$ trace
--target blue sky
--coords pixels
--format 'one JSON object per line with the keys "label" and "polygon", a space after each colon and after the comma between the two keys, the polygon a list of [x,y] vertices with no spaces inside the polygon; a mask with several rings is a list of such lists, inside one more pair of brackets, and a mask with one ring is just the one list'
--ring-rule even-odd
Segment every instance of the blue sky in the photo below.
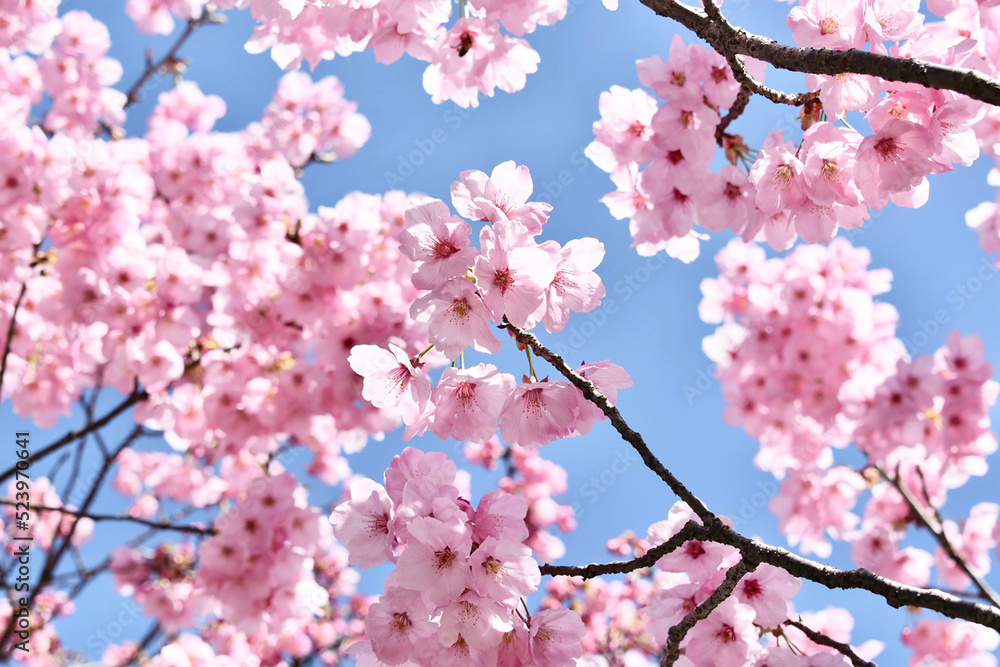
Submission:
{"label": "blue sky", "polygon": [[[312,76],[336,75],[373,125],[372,138],[354,158],[341,164],[310,166],[304,179],[311,206],[330,205],[352,190],[371,192],[400,189],[448,199],[448,187],[463,169],[489,170],[509,159],[530,167],[537,190],[556,206],[542,238],[563,241],[590,235],[603,241],[608,255],[598,270],[609,290],[603,309],[574,317],[562,335],[543,335],[544,342],[569,353],[569,361],[612,359],[630,371],[636,386],[619,394],[619,409],[668,467],[717,512],[746,518],[743,531],[785,545],[768,510],[749,512],[773,478],[751,466],[758,445],[740,430],[723,423],[721,392],[700,342],[713,328],[698,319],[699,281],[717,274],[712,256],[730,237],[722,233],[703,245],[701,258],[689,265],[662,256],[641,259],[632,249],[626,223],[614,220],[598,199],[613,187],[607,175],[582,158],[583,148],[591,141],[599,94],[614,84],[637,88],[635,60],[657,54],[665,57],[675,31],[692,41],[684,29],[631,0],[612,15],[597,1],[570,0],[570,15],[561,23],[528,36],[542,61],[522,92],[481,99],[476,110],[433,104],[421,85],[424,64],[407,58],[392,66],[377,65],[369,52],[321,64]],[[983,336],[991,363],[1000,367],[1000,279],[969,283],[984,259],[975,234],[964,225],[965,211],[996,194],[985,182],[990,165],[984,161],[931,179],[931,203],[918,210],[889,208],[876,216],[851,240],[872,250],[872,267],[893,270],[893,290],[882,298],[900,310],[899,336],[921,354],[936,351],[953,328]],[[588,436],[551,443],[541,451],[569,471],[569,492],[558,500],[578,507],[579,530],[563,537],[569,552],[563,564],[606,560],[603,543],[628,528],[643,535],[650,524],[663,518],[675,500],[604,422]],[[267,55],[251,56],[241,48],[253,28],[248,13],[230,13],[228,25],[202,27],[181,52],[192,61],[185,77],[225,99],[229,110],[216,129],[238,130],[261,115],[282,73]],[[900,629],[914,618],[865,594],[829,591],[808,584],[795,602],[800,611],[842,605],[856,613],[855,642],[876,638],[888,643],[880,663],[900,664],[906,655],[896,642]],[[124,3],[66,0],[63,9],[85,9],[109,25],[114,43],[111,54],[122,62],[126,73],[118,87],[125,90],[140,74],[146,47],[158,57],[173,40],[140,35],[122,10]],[[95,633],[132,608],[103,580],[93,585],[78,602],[77,617],[65,625],[64,641],[96,658]],[[789,43],[785,3],[742,0],[724,5],[731,22]],[[772,127],[783,127],[794,136],[796,110],[755,98],[731,131],[742,133],[749,144],[758,147]],[[1000,474],[994,470],[953,493],[945,515],[958,515],[979,500],[999,501]],[[396,434],[371,444],[350,462],[355,471],[377,478],[404,445]],[[160,77],[146,86],[143,102],[130,110],[128,134],[141,134],[158,93],[168,89],[170,82]],[[131,530],[103,526],[85,553],[94,558],[120,543]],[[790,91],[803,90],[803,76],[769,70],[768,84]],[[515,375],[525,371],[523,355],[506,351],[495,363]],[[339,490],[312,483],[311,501],[320,505],[336,498]],[[77,423],[67,418],[51,433],[33,432],[37,449]],[[412,446],[455,452],[455,444],[428,435]],[[499,475],[474,474],[474,495],[488,492]],[[102,495],[99,510],[112,511],[124,504],[110,487]],[[835,549],[832,562],[849,567],[849,544]],[[133,619],[122,636],[140,636],[148,623]],[[0,409],[5,424],[21,425],[7,402]],[[943,309],[947,325],[933,332],[928,324]],[[958,297],[961,286],[977,288],[972,298]],[[374,593],[381,588],[377,576],[364,585]],[[111,433],[121,433],[129,424],[123,419]],[[400,165],[421,162],[411,173]]]}

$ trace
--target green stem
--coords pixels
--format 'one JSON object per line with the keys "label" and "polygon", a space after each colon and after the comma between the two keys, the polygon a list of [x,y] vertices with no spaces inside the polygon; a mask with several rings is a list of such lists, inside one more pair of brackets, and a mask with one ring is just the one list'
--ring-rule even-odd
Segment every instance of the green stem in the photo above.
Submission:
{"label": "green stem", "polygon": [[538,379],[535,370],[533,366],[532,356],[530,347],[526,346],[525,345],[525,349],[529,366],[530,377],[533,381]]}

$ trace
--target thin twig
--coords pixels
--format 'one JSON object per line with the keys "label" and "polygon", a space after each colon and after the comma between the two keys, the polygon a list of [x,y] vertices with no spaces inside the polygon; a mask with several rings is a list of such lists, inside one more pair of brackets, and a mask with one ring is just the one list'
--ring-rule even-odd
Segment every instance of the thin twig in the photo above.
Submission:
{"label": "thin twig", "polygon": [[[33,607],[38,595],[45,589],[64,555],[70,547],[73,537],[80,523],[77,518],[63,537],[57,547],[54,539],[44,562],[37,583],[33,588],[25,606],[29,609]],[[137,425],[123,441],[111,457],[106,458],[88,495],[82,504],[81,512],[86,512],[95,499],[112,464],[119,453],[131,445],[133,441],[146,431],[142,426]],[[3,648],[11,637],[16,626],[16,617],[12,616],[0,637],[0,661],[9,658],[12,650]],[[87,581],[80,581],[78,588],[86,585]]]}
{"label": "thin twig", "polygon": [[151,59],[147,60],[146,68],[126,94],[125,108],[140,101],[139,94],[142,88],[153,75],[177,62],[176,54],[197,28],[207,23],[218,22],[215,13],[207,6],[199,17],[189,20],[185,29],[174,44],[160,60],[154,63]]}
{"label": "thin twig", "polygon": [[[128,515],[117,515],[93,514],[70,509],[65,507],[57,507],[38,505],[32,505],[32,509],[39,512],[56,512],[80,518],[87,518],[95,521],[123,521],[135,523],[156,529],[206,535],[212,535],[216,533],[215,529],[189,525],[177,525],[166,522],[159,522]],[[0,499],[0,505],[7,505],[11,506],[16,505],[15,501]]]}
{"label": "thin twig", "polygon": [[834,649],[849,659],[854,667],[877,667],[872,663],[865,660],[858,656],[852,647],[848,644],[837,641],[824,634],[810,628],[799,621],[792,620],[788,620],[783,624],[794,627],[802,632],[813,642]]}
{"label": "thin twig", "polygon": [[899,478],[898,469],[896,476],[889,476],[879,465],[873,465],[882,477],[892,484],[905,500],[913,513],[919,521],[935,538],[939,544],[952,560],[973,582],[985,598],[991,602],[994,607],[1000,607],[1000,597],[985,580],[973,571],[968,563],[957,551],[945,533],[943,525],[936,519],[928,515],[909,491]]}
{"label": "thin twig", "polygon": [[715,133],[716,142],[719,146],[723,146],[724,142],[725,132],[729,125],[742,115],[752,96],[753,92],[747,84],[742,83],[736,98],[726,115],[722,117],[716,126]]}
{"label": "thin twig", "polygon": [[3,395],[3,381],[12,344],[15,331],[17,314],[21,305],[27,289],[27,281],[22,283],[20,292],[14,305],[9,324],[3,354],[2,361],[0,361],[0,401],[2,401]]}
{"label": "thin twig", "polygon": [[131,657],[127,663],[125,663],[125,667],[134,664],[141,655],[144,650],[151,644],[160,633],[162,628],[158,620],[152,625],[138,645],[136,647]]}
{"label": "thin twig", "polygon": [[587,579],[609,574],[618,574],[631,572],[636,570],[653,566],[661,557],[674,551],[690,540],[705,537],[704,527],[693,521],[689,521],[678,532],[665,542],[652,548],[642,556],[626,561],[615,561],[607,563],[596,563],[583,566],[561,566],[545,564],[539,567],[543,575],[562,576],[577,576]]}
{"label": "thin twig", "polygon": [[677,478],[662,464],[649,448],[640,434],[631,428],[618,410],[604,395],[599,392],[591,381],[575,372],[561,357],[544,346],[534,334],[522,330],[512,324],[504,318],[501,328],[506,328],[513,333],[518,342],[532,348],[536,355],[546,360],[583,393],[586,398],[602,410],[625,441],[629,443],[638,453],[647,467],[660,477],[677,496],[688,505],[702,521],[705,526],[723,525],[719,518]]}
{"label": "thin twig", "polygon": [[[69,432],[62,437],[38,451],[33,453],[31,459],[33,463],[38,461],[55,451],[81,437],[104,426],[132,406],[148,397],[148,393],[144,390],[136,387],[131,394],[124,399],[121,403],[101,418],[78,429]],[[16,468],[11,468],[0,475],[0,483],[15,475]]]}

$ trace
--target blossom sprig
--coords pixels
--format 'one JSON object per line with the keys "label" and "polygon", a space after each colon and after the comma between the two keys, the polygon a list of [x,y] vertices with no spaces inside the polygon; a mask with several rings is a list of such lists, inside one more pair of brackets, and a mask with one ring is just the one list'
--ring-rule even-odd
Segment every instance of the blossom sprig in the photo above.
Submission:
{"label": "blossom sprig", "polygon": [[[500,164],[489,174],[467,170],[451,187],[453,207],[464,217],[452,214],[446,202],[430,198],[414,201],[404,214],[406,227],[399,235],[401,252],[414,261],[413,286],[424,291],[413,303],[410,314],[426,324],[429,342],[452,360],[469,348],[484,353],[499,352],[501,343],[493,330],[504,322],[528,329],[540,324],[553,333],[563,330],[572,312],[587,312],[597,307],[606,290],[595,270],[604,255],[603,244],[593,238],[574,239],[563,246],[554,241],[537,242],[552,208],[548,204],[529,201],[533,185],[528,169],[511,161]],[[506,443],[535,448],[560,438],[586,434],[603,414],[587,403],[580,392],[564,380],[539,379],[533,372],[520,382],[491,364],[446,368],[433,390],[424,366],[401,349],[363,345],[352,348],[350,363],[355,372],[364,377],[364,397],[380,408],[398,408],[407,427],[405,439],[430,431],[440,437],[483,442],[499,431]],[[587,374],[609,395],[632,384],[629,374],[610,361],[582,365],[579,372]],[[479,248],[471,244],[472,226],[469,221],[485,223],[479,231]]]}

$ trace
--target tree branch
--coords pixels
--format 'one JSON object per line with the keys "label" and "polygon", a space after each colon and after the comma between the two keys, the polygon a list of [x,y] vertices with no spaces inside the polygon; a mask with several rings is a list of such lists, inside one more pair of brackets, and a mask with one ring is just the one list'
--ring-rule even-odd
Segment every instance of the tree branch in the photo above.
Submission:
{"label": "tree branch", "polygon": [[583,566],[561,566],[546,564],[539,567],[543,575],[562,576],[579,576],[587,579],[608,574],[622,574],[653,566],[661,557],[674,551],[691,539],[706,537],[704,527],[693,521],[689,521],[678,532],[665,542],[652,548],[642,556],[626,561],[616,561],[600,564],[596,563]]}
{"label": "tree branch", "polygon": [[692,509],[706,527],[723,526],[719,518],[657,459],[639,433],[633,430],[624,419],[619,411],[604,395],[599,392],[591,381],[578,374],[559,356],[543,345],[535,335],[517,328],[504,318],[501,328],[506,328],[513,333],[519,344],[530,346],[536,355],[546,360],[583,393],[586,398],[602,410],[625,441],[629,443],[639,454],[645,465],[664,481],[672,491]]}
{"label": "tree branch", "polygon": [[789,620],[785,621],[785,625],[794,627],[804,633],[814,643],[829,647],[834,649],[849,659],[854,667],[876,667],[873,663],[867,661],[858,656],[852,647],[848,644],[836,641],[824,634],[810,628],[799,621]]}
{"label": "tree branch", "polygon": [[21,284],[21,289],[13,308],[4,347],[2,361],[0,361],[0,401],[2,401],[3,395],[3,384],[7,363],[8,357],[10,353],[16,326],[16,317],[26,292],[27,286],[26,281]]}
{"label": "tree branch", "polygon": [[904,499],[918,520],[935,538],[940,545],[957,566],[970,578],[982,594],[984,598],[991,602],[994,607],[1000,607],[1000,597],[985,580],[973,571],[966,560],[958,553],[944,532],[943,526],[938,520],[928,516],[924,510],[898,477],[898,473],[894,476],[889,476],[879,465],[873,465],[879,474],[894,486]]}
{"label": "tree branch", "polygon": [[[732,51],[719,52],[725,57],[736,79],[745,87],[749,88],[752,93],[758,94],[776,103],[794,106],[800,106],[817,97],[816,93],[803,93],[791,94],[771,88],[753,78],[747,71],[741,57]],[[722,25],[731,27],[721,13],[718,7],[710,0],[703,0],[703,4],[708,19]]]}
{"label": "tree branch", "polygon": [[741,85],[736,99],[725,115],[720,120],[715,129],[715,135],[716,143],[720,146],[724,146],[724,141],[725,131],[731,123],[735,121],[744,111],[754,91],[745,83]]}
{"label": "tree branch", "polygon": [[[41,573],[36,584],[32,589],[26,605],[29,609],[33,608],[39,594],[45,589],[64,555],[70,547],[73,537],[79,525],[79,519],[74,521],[67,532],[57,546],[55,537],[43,564]],[[123,441],[112,456],[106,458],[89,493],[83,502],[81,512],[86,512],[94,501],[102,486],[103,481],[118,454],[131,445],[133,441],[143,433],[145,429],[141,426],[137,425]],[[16,627],[17,619],[13,614],[0,637],[0,660],[9,659],[14,648],[8,649],[3,648],[11,637]],[[85,585],[87,581],[81,581],[79,586]]]}
{"label": "tree branch", "polygon": [[620,413],[607,398],[598,392],[592,382],[576,373],[562,358],[543,345],[535,335],[524,331],[505,320],[500,326],[512,332],[519,343],[530,346],[536,355],[548,361],[606,415],[624,440],[637,450],[648,468],[658,475],[696,514],[702,520],[707,540],[736,547],[746,561],[757,563],[766,563],[782,569],[796,577],[813,581],[831,589],[857,589],[866,590],[884,598],[889,605],[897,608],[909,606],[920,607],[938,612],[951,618],[965,620],[1000,631],[1000,609],[962,599],[938,590],[919,588],[895,582],[864,569],[843,570],[804,558],[785,549],[751,540],[726,525],[699,499],[689,490],[653,455],[640,434],[630,428]]}
{"label": "tree branch", "polygon": [[[104,426],[130,407],[147,398],[149,393],[137,386],[130,395],[125,398],[121,403],[101,418],[67,434],[40,450],[32,454],[31,461],[36,462],[67,444],[91,432]],[[15,475],[16,468],[12,468],[0,474],[0,483]]]}
{"label": "tree branch", "polygon": [[[87,518],[95,521],[124,521],[131,522],[157,529],[206,535],[212,535],[216,533],[214,529],[191,525],[177,525],[165,522],[158,522],[128,515],[115,515],[91,514],[63,507],[56,507],[35,505],[31,508],[38,512],[56,512],[80,518]],[[7,505],[11,506],[16,505],[15,501],[0,499],[0,505]]]}
{"label": "tree branch", "polygon": [[701,10],[673,0],[640,0],[659,15],[676,20],[694,33],[723,55],[747,55],[782,69],[799,72],[829,75],[852,73],[871,75],[889,81],[919,84],[929,88],[953,91],[995,106],[1000,106],[1000,82],[976,71],[913,59],[904,59],[855,49],[841,50],[790,47],[760,35],[753,34],[726,21],[713,20]]}
{"label": "tree branch", "polygon": [[706,618],[729,596],[743,577],[756,569],[757,563],[744,558],[728,570],[723,581],[715,591],[703,602],[685,616],[680,622],[669,629],[668,634],[667,650],[661,662],[661,667],[671,667],[680,656],[680,645],[687,633],[697,622]]}
{"label": "tree branch", "polygon": [[169,71],[177,64],[177,53],[198,27],[208,23],[220,23],[224,21],[223,16],[206,7],[198,18],[189,20],[185,29],[174,44],[160,60],[154,63],[151,56],[147,56],[146,68],[126,94],[126,100],[124,108],[136,103],[140,100],[139,94],[142,88],[155,73]]}

